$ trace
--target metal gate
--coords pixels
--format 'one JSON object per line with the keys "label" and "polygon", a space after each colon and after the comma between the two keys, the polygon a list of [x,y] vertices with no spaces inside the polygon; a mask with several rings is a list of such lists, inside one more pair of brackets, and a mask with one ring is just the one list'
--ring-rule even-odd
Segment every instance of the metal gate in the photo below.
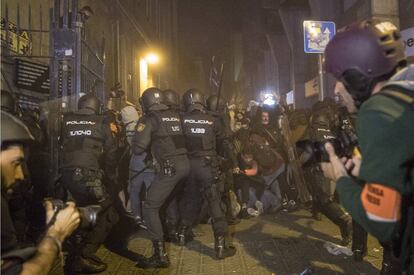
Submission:
{"label": "metal gate", "polygon": [[[58,177],[60,159],[59,155],[60,149],[59,145],[60,125],[63,113],[76,110],[77,100],[84,93],[94,93],[105,103],[105,82],[104,73],[105,67],[104,38],[97,50],[89,44],[86,38],[85,32],[88,16],[94,11],[88,6],[79,9],[78,0],[53,0],[53,7],[49,11],[49,24],[47,28],[43,21],[42,7],[40,5],[38,28],[34,27],[32,23],[32,6],[28,3],[27,10],[27,26],[21,26],[21,6],[16,3],[16,23],[9,22],[9,6],[5,4],[5,16],[2,20],[2,39],[6,44],[2,52],[2,57],[16,62],[16,68],[26,68],[21,75],[22,79],[18,79],[18,72],[14,82],[16,86],[30,91],[37,92],[44,88],[48,92],[47,101],[41,104],[48,112],[48,131],[50,143],[49,147],[51,158],[49,173],[53,184]],[[44,42],[49,38],[49,47],[44,47]],[[43,64],[35,61],[44,60]]]}
{"label": "metal gate", "polygon": [[[34,25],[33,20],[32,4],[26,6],[27,14],[23,15],[19,3],[15,7],[15,14],[16,22],[10,22],[9,17],[9,4],[5,4],[5,15],[1,22],[2,38],[2,58],[42,61],[49,64],[50,85],[50,100],[69,96],[78,98],[81,93],[94,93],[103,101],[105,100],[104,83],[105,57],[104,48],[105,42],[102,37],[102,44],[96,49],[88,43],[85,33],[87,9],[78,10],[78,0],[53,0],[55,7],[49,10],[49,25],[43,21],[44,16],[42,6],[39,4],[38,23]],[[27,25],[21,25],[22,17],[26,16]],[[49,40],[49,47],[46,46],[45,40]],[[25,85],[25,89],[31,90],[30,86]],[[43,88],[49,88],[47,83]],[[38,92],[33,86],[33,91]]]}
{"label": "metal gate", "polygon": [[77,100],[82,93],[94,93],[103,101],[105,100],[104,83],[104,70],[105,66],[104,55],[104,39],[99,50],[93,49],[86,40],[85,32],[85,28],[88,15],[91,11],[87,8],[78,9],[78,0],[54,0],[54,7],[51,16],[51,57],[50,67],[51,87],[51,96],[54,98],[63,98],[64,102],[68,104],[69,110],[74,110],[73,103],[76,105]]}

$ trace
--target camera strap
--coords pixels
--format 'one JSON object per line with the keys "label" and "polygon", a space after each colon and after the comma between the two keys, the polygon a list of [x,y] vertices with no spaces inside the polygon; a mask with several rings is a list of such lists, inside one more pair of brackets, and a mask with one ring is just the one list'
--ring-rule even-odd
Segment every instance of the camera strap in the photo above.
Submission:
{"label": "camera strap", "polygon": [[64,260],[62,252],[62,243],[56,238],[52,236],[47,235],[47,233],[49,229],[56,221],[57,216],[61,209],[62,208],[56,207],[55,206],[53,210],[54,212],[54,213],[51,219],[47,224],[43,236],[42,240],[49,239],[54,243],[58,251],[58,255],[60,259],[60,261],[63,267],[64,261]]}
{"label": "camera strap", "polygon": [[57,208],[55,208],[54,211],[54,213],[51,219],[47,225],[46,226],[46,232],[56,221],[57,216],[61,209]]}

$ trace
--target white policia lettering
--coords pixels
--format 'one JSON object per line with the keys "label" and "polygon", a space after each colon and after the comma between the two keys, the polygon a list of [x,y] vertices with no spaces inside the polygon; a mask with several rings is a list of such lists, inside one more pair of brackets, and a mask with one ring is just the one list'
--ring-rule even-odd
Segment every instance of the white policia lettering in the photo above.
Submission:
{"label": "white policia lettering", "polygon": [[92,135],[92,131],[90,130],[78,130],[74,131],[70,131],[70,135],[73,136],[84,136],[82,135],[90,136]]}
{"label": "white policia lettering", "polygon": [[185,123],[201,124],[205,124],[212,125],[213,123],[212,121],[206,120],[199,120],[189,119],[185,119],[184,122]]}
{"label": "white policia lettering", "polygon": [[163,117],[162,119],[163,123],[164,121],[169,122],[179,122],[180,120],[179,118],[173,117]]}
{"label": "white policia lettering", "polygon": [[93,121],[68,121],[67,120],[66,125],[94,125],[97,123]]}

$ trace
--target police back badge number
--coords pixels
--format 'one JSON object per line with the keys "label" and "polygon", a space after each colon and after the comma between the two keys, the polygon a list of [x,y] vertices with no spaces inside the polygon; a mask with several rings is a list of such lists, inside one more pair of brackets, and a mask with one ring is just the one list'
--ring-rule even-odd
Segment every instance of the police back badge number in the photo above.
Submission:
{"label": "police back badge number", "polygon": [[146,125],[143,123],[139,123],[137,126],[137,130],[138,132],[142,132],[145,128]]}

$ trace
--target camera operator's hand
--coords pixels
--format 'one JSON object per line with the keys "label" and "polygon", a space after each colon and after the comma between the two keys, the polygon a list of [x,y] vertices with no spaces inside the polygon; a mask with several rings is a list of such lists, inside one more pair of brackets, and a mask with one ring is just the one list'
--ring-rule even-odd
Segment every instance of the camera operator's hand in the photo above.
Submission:
{"label": "camera operator's hand", "polygon": [[[75,208],[75,204],[70,202],[66,207],[57,213],[55,221],[48,229],[45,235],[36,247],[37,249],[35,255],[31,258],[24,262],[21,272],[18,274],[25,275],[35,275],[48,274],[59,255],[63,265],[62,243],[78,226],[80,222],[80,218],[78,210]],[[53,204],[47,200],[43,203],[46,210],[46,220],[48,224],[51,221],[54,215]]]}
{"label": "camera operator's hand", "polygon": [[349,161],[345,158],[341,160],[336,154],[334,148],[331,143],[330,144],[329,142],[325,144],[325,148],[327,152],[329,155],[330,162],[328,163],[321,163],[321,168],[324,174],[324,176],[332,180],[336,181],[340,178],[344,176],[349,176],[345,164]]}
{"label": "camera operator's hand", "polygon": [[[80,222],[80,216],[78,211],[75,206],[75,203],[71,202],[67,202],[67,207],[59,211],[56,217],[54,224],[50,226],[46,234],[46,235],[54,237],[63,242],[65,238],[69,236],[78,226]],[[44,206],[46,210],[46,220],[48,224],[52,218],[54,214],[53,206],[50,201],[45,201]]]}
{"label": "camera operator's hand", "polygon": [[358,177],[359,175],[361,164],[362,160],[361,157],[357,156],[353,156],[352,159],[348,159],[346,163],[345,162],[345,166],[348,172],[349,170],[353,176]]}

